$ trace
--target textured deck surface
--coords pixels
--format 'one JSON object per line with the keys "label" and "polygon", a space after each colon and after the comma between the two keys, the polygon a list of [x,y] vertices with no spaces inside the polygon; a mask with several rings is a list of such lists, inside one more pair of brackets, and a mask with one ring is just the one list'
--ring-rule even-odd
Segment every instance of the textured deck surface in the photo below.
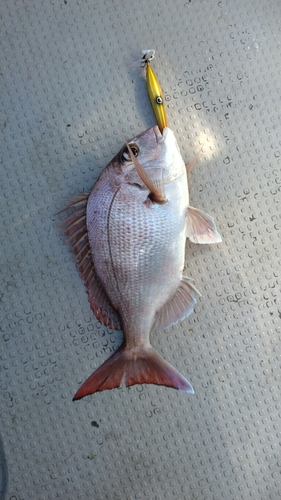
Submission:
{"label": "textured deck surface", "polygon": [[[199,0],[118,1],[70,0],[4,0],[1,4],[1,124],[2,152],[1,177],[1,246],[0,485],[0,499],[19,500],[86,499],[217,500],[277,500],[281,498],[281,315],[280,292],[281,273],[280,226],[281,91],[280,74],[281,1]],[[202,295],[191,317],[177,326],[152,336],[153,345],[190,380],[196,392],[193,396],[162,387],[142,385],[98,393],[73,404],[72,397],[80,385],[119,345],[123,334],[103,328],[91,313],[84,287],[68,249],[64,246],[53,214],[64,206],[66,197],[91,189],[100,173],[126,140],[155,124],[144,81],[136,67],[127,65],[146,47],[157,50],[153,66],[163,90],[169,125],[175,132],[186,163],[205,141],[205,146],[191,177],[191,204],[213,215],[223,239],[219,245],[199,247],[187,241],[186,274],[193,278]]]}

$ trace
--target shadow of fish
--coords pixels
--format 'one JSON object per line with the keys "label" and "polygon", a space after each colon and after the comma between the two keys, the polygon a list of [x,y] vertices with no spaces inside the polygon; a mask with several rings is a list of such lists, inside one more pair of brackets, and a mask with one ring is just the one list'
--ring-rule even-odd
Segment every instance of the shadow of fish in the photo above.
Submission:
{"label": "shadow of fish", "polygon": [[123,147],[102,173],[90,194],[84,193],[74,197],[64,210],[72,209],[72,213],[58,224],[66,226],[62,233],[68,237],[65,243],[70,243],[87,290],[89,302],[97,318],[106,326],[116,329],[123,329],[124,341],[117,351],[87,379],[74,396],[75,400],[95,392],[118,387],[124,379],[126,386],[145,383],[163,385],[180,389],[188,393],[194,392],[190,383],[152,348],[149,339],[150,332],[166,328],[187,317],[192,311],[199,295],[190,278],[182,275],[185,257],[185,237],[196,243],[215,243],[221,241],[212,218],[203,212],[189,206],[189,198],[186,168],[173,133],[169,128],[165,128],[162,135],[158,127],[153,127],[138,135]]}

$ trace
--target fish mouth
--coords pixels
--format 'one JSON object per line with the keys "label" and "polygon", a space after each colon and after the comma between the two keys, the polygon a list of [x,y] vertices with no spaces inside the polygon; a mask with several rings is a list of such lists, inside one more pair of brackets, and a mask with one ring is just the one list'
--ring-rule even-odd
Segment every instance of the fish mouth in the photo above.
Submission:
{"label": "fish mouth", "polygon": [[165,140],[166,132],[165,134],[166,129],[165,127],[162,134],[158,126],[154,126],[153,128],[155,135],[157,143],[160,143],[164,141]]}

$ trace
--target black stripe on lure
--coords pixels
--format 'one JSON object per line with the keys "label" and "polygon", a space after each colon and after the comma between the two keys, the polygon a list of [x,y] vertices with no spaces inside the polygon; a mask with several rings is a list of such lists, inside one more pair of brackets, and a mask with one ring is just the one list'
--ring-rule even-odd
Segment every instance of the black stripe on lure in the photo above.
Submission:
{"label": "black stripe on lure", "polygon": [[159,128],[162,134],[164,128],[167,127],[167,121],[162,91],[159,83],[150,65],[150,61],[154,58],[155,52],[154,50],[142,50],[142,62],[145,67],[146,65],[146,77],[148,93],[151,103],[157,122]]}

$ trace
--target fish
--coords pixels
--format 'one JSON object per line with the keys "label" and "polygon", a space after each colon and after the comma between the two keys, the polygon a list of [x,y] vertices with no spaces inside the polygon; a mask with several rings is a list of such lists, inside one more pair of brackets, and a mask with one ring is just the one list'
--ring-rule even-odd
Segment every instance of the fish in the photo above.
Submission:
{"label": "fish", "polygon": [[187,175],[190,164],[186,167],[174,134],[170,128],[164,127],[162,134],[158,126],[154,126],[126,142],[119,153],[114,157],[101,174],[90,193],[81,193],[70,200],[68,205],[57,213],[72,210],[59,224],[64,228],[61,234],[66,237],[65,243],[70,245],[86,288],[90,305],[97,319],[106,327],[123,330],[124,337],[121,346],[83,383],[74,396],[75,401],[99,391],[117,388],[123,383],[127,386],[146,383],[167,386],[193,395],[194,390],[190,382],[182,375],[153,348],[150,342],[151,333],[160,331],[188,317],[193,310],[200,293],[195,287],[192,279],[183,274],[186,238],[195,243],[204,244],[219,243],[221,239],[213,218],[202,211],[190,206]]}

